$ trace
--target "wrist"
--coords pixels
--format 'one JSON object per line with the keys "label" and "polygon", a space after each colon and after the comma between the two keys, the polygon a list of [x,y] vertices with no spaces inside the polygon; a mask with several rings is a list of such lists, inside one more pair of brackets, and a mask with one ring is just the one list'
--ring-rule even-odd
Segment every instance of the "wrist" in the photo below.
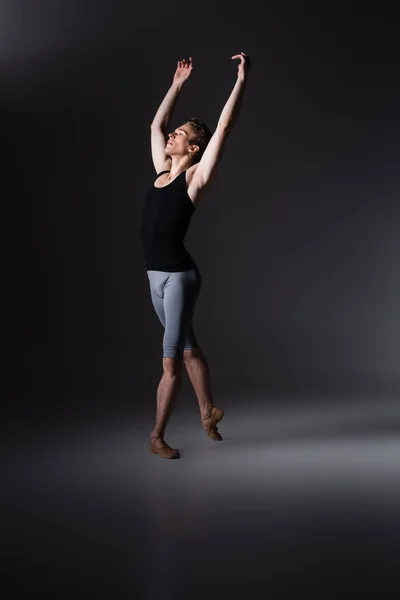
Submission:
{"label": "wrist", "polygon": [[173,88],[179,91],[180,91],[184,83],[184,81],[177,81],[173,80],[172,85]]}

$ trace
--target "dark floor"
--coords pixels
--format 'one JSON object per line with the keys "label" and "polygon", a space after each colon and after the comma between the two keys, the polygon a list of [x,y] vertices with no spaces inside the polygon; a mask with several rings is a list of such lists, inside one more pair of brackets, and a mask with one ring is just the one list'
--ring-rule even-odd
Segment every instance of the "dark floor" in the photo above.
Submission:
{"label": "dark floor", "polygon": [[219,428],[225,439],[220,444],[207,438],[200,426],[197,408],[191,403],[181,402],[173,415],[166,440],[182,452],[181,460],[166,461],[148,452],[148,434],[152,425],[153,409],[136,418],[132,411],[118,412],[104,420],[85,418],[28,427],[22,423],[6,436],[8,448],[3,466],[2,507],[3,585],[9,588],[1,597],[69,599],[83,598],[188,600],[213,598],[297,598],[357,598],[367,592],[385,600],[399,597],[400,527],[400,406],[396,400],[374,398],[364,399],[247,397],[240,403],[226,397],[219,401],[227,413]]}

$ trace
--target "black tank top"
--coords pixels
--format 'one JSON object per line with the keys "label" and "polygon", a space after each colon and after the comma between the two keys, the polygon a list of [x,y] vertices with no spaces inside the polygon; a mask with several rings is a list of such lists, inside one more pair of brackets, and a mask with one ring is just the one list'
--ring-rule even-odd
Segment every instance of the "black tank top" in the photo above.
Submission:
{"label": "black tank top", "polygon": [[[171,272],[180,272],[193,268],[195,263],[185,248],[184,241],[192,216],[196,209],[187,192],[185,171],[183,171],[169,184],[158,189],[153,185],[147,194],[141,218],[140,230],[141,240],[144,252],[146,270],[157,270]],[[163,171],[158,174],[156,179],[161,175],[170,171]]]}

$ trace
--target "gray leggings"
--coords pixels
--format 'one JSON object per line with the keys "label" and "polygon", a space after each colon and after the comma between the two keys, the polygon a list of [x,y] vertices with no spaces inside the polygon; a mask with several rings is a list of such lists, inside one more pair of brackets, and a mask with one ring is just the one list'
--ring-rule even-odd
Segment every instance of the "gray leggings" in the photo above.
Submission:
{"label": "gray leggings", "polygon": [[156,312],[165,330],[163,340],[163,356],[183,360],[183,350],[197,348],[198,344],[194,333],[192,321],[196,302],[201,289],[201,274],[196,266],[189,270],[181,272],[168,272],[152,270],[147,271],[150,284],[151,299]]}

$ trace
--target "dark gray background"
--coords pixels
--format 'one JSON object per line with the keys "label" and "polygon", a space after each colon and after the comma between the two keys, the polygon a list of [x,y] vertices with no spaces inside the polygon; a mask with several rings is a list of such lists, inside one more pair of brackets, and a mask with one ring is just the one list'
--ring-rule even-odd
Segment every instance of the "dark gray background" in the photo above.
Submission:
{"label": "dark gray background", "polygon": [[[0,3],[0,74],[2,239],[5,263],[1,297],[4,303],[2,337],[5,376],[1,381],[11,418],[0,420],[0,438],[7,448],[0,472],[3,598],[185,600],[262,598],[337,600],[372,595],[377,598],[397,598],[399,542],[399,319],[400,183],[398,17],[392,4],[305,2],[253,3],[146,3],[69,0],[27,1],[8,0]],[[167,442],[181,450],[182,460],[166,462],[148,451],[148,438],[154,416],[156,388],[162,371],[162,330],[151,303],[139,237],[139,221],[146,194],[155,176],[150,153],[150,123],[171,82],[178,58],[193,56],[194,70],[181,95],[171,128],[196,115],[214,127],[236,80],[237,66],[229,57],[243,50],[254,60],[241,113],[227,145],[218,179],[193,218],[186,244],[204,276],[195,318],[196,334],[210,364],[215,403],[225,408],[221,444],[205,436],[188,378],[167,432]]]}
{"label": "dark gray background", "polygon": [[0,15],[2,158],[2,186],[8,214],[2,221],[7,261],[4,285],[6,305],[3,345],[8,358],[9,407],[69,410],[69,406],[147,406],[161,374],[162,329],[151,304],[139,236],[139,220],[146,192],[156,174],[151,161],[149,125],[171,82],[178,58],[193,56],[194,69],[181,94],[171,128],[196,115],[213,128],[236,80],[237,63],[229,57],[243,50],[254,60],[241,112],[223,156],[219,177],[195,214],[186,242],[203,275],[203,286],[195,317],[196,334],[209,361],[215,391],[380,393],[399,390],[399,196],[399,112],[400,100],[397,21],[394,8],[381,2],[373,10],[350,3],[231,3],[226,9],[210,4],[104,2],[60,1],[49,2],[2,2]]}

